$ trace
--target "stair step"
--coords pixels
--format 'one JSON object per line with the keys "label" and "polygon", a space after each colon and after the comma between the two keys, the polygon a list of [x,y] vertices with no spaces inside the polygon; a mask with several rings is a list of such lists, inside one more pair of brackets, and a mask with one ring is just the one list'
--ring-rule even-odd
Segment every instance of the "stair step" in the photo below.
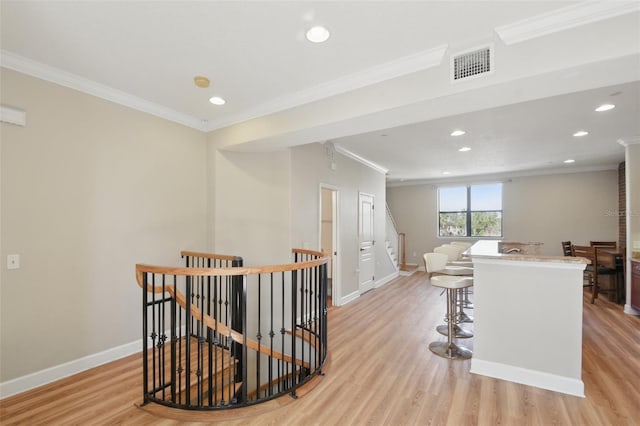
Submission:
{"label": "stair step", "polygon": [[[223,397],[227,405],[242,384],[237,382],[233,383],[238,361],[231,356],[228,349],[217,346],[212,346],[210,355],[208,342],[203,344],[198,352],[198,339],[192,336],[190,340],[189,393],[190,404],[198,404],[198,386],[202,385],[202,405],[208,406],[209,371],[209,357],[211,357],[211,375],[216,378],[212,386],[217,389],[213,404],[219,404]],[[186,338],[182,337],[177,343],[176,353],[179,358],[176,362],[176,397],[179,403],[186,403],[187,376],[186,371]],[[149,363],[155,354],[157,364],[164,357],[163,382],[169,384],[171,380],[171,344],[165,344],[162,349],[154,348],[149,348]],[[198,374],[199,362],[202,369],[202,376],[198,384]],[[160,373],[156,371],[156,380]],[[170,392],[168,387],[166,392]]]}
{"label": "stair step", "polygon": [[[212,399],[212,405],[229,405],[236,394],[242,386],[242,382],[238,382],[229,384],[218,387]],[[208,385],[203,389],[203,393],[200,405],[205,406],[209,406],[209,396]],[[197,391],[191,391],[191,404],[197,406],[198,404],[198,395]]]}

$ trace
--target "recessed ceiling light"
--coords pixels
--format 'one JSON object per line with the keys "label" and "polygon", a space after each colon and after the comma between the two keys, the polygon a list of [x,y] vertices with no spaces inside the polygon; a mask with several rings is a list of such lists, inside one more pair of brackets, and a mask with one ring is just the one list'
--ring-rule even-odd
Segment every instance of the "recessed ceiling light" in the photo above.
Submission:
{"label": "recessed ceiling light", "polygon": [[568,159],[563,161],[565,162],[563,163],[570,164],[575,162],[575,160],[573,159]]}
{"label": "recessed ceiling light", "polygon": [[451,173],[449,171],[445,171],[441,173],[444,175],[448,175]]}
{"label": "recessed ceiling light", "polygon": [[467,152],[471,150],[471,148],[469,147],[463,147],[458,150],[460,152]]}
{"label": "recessed ceiling light", "polygon": [[455,130],[449,135],[454,136],[460,136],[465,134],[466,132],[462,130]]}
{"label": "recessed ceiling light", "polygon": [[616,107],[615,106],[614,104],[603,104],[595,109],[595,111],[600,112],[607,111],[612,109]]}
{"label": "recessed ceiling light", "polygon": [[588,135],[590,133],[587,131],[581,130],[576,132],[572,135],[575,137],[580,137]]}
{"label": "recessed ceiling light", "polygon": [[215,105],[224,105],[226,102],[226,100],[218,96],[214,96],[209,99],[210,102]]}
{"label": "recessed ceiling light", "polygon": [[308,30],[306,34],[306,38],[310,41],[314,43],[321,43],[326,41],[330,36],[328,29],[322,26],[314,26]]}

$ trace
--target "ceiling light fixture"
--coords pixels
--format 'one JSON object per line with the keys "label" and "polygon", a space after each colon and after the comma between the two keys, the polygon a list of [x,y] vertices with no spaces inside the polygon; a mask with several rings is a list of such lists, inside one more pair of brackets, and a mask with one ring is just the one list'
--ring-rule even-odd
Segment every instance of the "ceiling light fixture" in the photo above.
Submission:
{"label": "ceiling light fixture", "polygon": [[327,41],[330,36],[328,29],[322,26],[314,26],[308,30],[306,34],[306,38],[311,42],[316,43],[321,43]]}
{"label": "ceiling light fixture", "polygon": [[214,96],[209,99],[209,100],[212,104],[217,105],[224,105],[226,102],[226,100],[218,96]]}
{"label": "ceiling light fixture", "polygon": [[454,136],[460,136],[465,134],[466,132],[462,130],[455,130],[449,135]]}
{"label": "ceiling light fixture", "polygon": [[575,162],[575,160],[573,159],[566,159],[568,160],[564,160],[565,165],[566,164],[570,164]]}
{"label": "ceiling light fixture", "polygon": [[576,132],[572,135],[575,137],[580,137],[588,135],[590,133],[587,131],[581,130]]}
{"label": "ceiling light fixture", "polygon": [[451,173],[449,171],[445,171],[441,173],[444,175],[448,175]]}
{"label": "ceiling light fixture", "polygon": [[613,104],[603,104],[595,109],[596,112],[601,112],[610,110],[616,107],[615,106],[614,104]]}
{"label": "ceiling light fixture", "polygon": [[457,150],[460,152],[467,152],[471,150],[471,148],[469,147],[463,147]]}

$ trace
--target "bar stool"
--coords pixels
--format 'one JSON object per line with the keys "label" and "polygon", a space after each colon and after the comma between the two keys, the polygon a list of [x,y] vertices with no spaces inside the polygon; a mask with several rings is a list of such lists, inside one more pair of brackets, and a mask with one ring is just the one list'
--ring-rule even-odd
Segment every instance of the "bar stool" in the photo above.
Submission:
{"label": "bar stool", "polygon": [[[450,244],[452,245],[444,245],[434,248],[434,253],[442,253],[448,256],[447,265],[465,267],[469,273],[463,274],[458,274],[444,273],[448,275],[473,275],[473,263],[470,261],[466,261],[462,260],[462,255],[463,249],[461,246]],[[461,309],[459,314],[464,322],[473,322],[473,318],[464,312],[464,308],[473,309],[473,304],[469,298],[470,288],[466,288],[459,291],[462,297],[460,301]]]}
{"label": "bar stool", "polygon": [[472,246],[472,243],[468,242],[458,241],[453,241],[449,244],[453,245],[463,247],[463,251],[465,251]]}
{"label": "bar stool", "polygon": [[434,248],[433,252],[442,253],[449,255],[448,263],[452,265],[471,267],[474,265],[470,260],[463,259],[462,254],[465,250],[464,248],[458,245],[450,244],[445,244]]}
{"label": "bar stool", "polygon": [[[473,333],[459,326],[460,319],[457,313],[456,302],[456,297],[459,289],[473,285],[473,279],[468,276],[469,272],[461,270],[470,268],[452,267],[447,265],[447,256],[440,253],[425,253],[423,257],[425,264],[426,271],[431,278],[431,285],[443,288],[447,291],[447,312],[445,320],[448,324],[435,327],[438,332],[448,337],[448,342],[445,347],[445,342],[434,342],[432,351],[442,356],[449,358],[462,358],[467,348],[459,348],[452,343],[452,338],[464,338],[473,337]],[[433,274],[445,274],[448,269],[453,273],[449,275],[438,275],[430,276]]]}
{"label": "bar stool", "polygon": [[[447,342],[431,342],[428,347],[432,352],[439,356],[450,359],[469,359],[472,355],[471,350],[462,346],[459,346],[453,342],[456,317],[456,293],[458,289],[465,288],[472,285],[473,278],[466,276],[443,275],[431,276],[431,285],[445,289],[447,294],[447,309],[446,318],[448,330],[447,338]],[[441,255],[438,253],[426,253],[424,256],[426,265],[429,265],[432,255]],[[427,272],[430,272],[428,267]]]}

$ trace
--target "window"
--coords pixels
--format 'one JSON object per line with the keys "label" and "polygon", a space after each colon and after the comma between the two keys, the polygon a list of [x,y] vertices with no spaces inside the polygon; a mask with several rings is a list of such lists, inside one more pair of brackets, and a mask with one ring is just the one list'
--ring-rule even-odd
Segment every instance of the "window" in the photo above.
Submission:
{"label": "window", "polygon": [[439,237],[502,237],[502,183],[495,184],[472,185],[449,187],[442,187],[438,188],[439,224]]}

